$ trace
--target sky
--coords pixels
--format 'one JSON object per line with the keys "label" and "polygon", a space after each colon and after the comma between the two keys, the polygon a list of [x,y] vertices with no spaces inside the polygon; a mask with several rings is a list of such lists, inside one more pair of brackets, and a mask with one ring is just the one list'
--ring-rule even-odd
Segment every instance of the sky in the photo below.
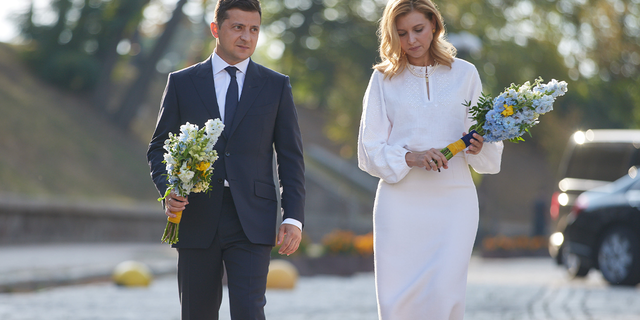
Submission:
{"label": "sky", "polygon": [[[21,0],[2,0],[2,4],[0,4],[0,42],[9,42],[18,36],[19,31],[17,28],[16,22],[12,21],[13,16],[26,12],[28,9],[31,1]],[[34,5],[37,7],[47,6],[50,0],[34,0]]]}

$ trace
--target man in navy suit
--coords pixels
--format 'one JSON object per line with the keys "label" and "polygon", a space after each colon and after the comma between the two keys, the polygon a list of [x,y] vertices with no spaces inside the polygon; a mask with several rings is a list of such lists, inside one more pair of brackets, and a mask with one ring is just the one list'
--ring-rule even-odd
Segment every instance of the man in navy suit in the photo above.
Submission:
{"label": "man in navy suit", "polygon": [[[178,243],[174,245],[178,252],[178,282],[183,320],[192,319],[217,319],[222,297],[223,262],[227,272],[230,306],[232,319],[264,319],[265,291],[271,249],[276,243],[281,244],[280,254],[290,254],[296,251],[300,243],[302,226],[304,222],[304,168],[301,137],[288,77],[257,64],[250,59],[256,47],[261,21],[261,8],[258,0],[218,0],[211,29],[216,41],[215,51],[206,61],[170,74],[164,93],[156,127],[147,154],[153,180],[160,194],[164,194],[167,186],[165,166],[162,162],[164,152],[163,145],[170,132],[177,133],[181,124],[188,122],[202,126],[210,118],[220,118],[225,124],[225,128],[215,147],[220,157],[214,164],[211,192],[205,194],[199,193],[181,197],[173,193],[165,200],[165,214],[173,218],[175,212],[183,210]],[[278,188],[282,186],[281,202],[283,221],[276,236],[278,212],[277,207]],[[273,158],[277,158],[279,186],[274,185]]]}

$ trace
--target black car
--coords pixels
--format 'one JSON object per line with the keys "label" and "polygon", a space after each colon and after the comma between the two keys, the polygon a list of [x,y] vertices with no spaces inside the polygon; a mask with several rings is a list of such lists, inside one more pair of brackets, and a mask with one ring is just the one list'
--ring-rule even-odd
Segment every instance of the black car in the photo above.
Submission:
{"label": "black car", "polygon": [[637,167],[632,167],[627,175],[609,184],[583,193],[578,197],[568,217],[566,227],[563,233],[563,262],[571,276],[578,277],[584,277],[591,268],[599,269],[604,277],[609,283],[617,285],[629,285],[633,286],[640,283],[640,175]]}
{"label": "black car", "polygon": [[568,215],[576,199],[582,192],[605,185],[624,175],[630,167],[640,165],[640,130],[627,130],[596,129],[575,132],[568,142],[558,172],[556,191],[552,196],[550,207],[550,228],[554,231],[549,240],[549,252],[558,264],[563,264],[562,235],[567,224]]}

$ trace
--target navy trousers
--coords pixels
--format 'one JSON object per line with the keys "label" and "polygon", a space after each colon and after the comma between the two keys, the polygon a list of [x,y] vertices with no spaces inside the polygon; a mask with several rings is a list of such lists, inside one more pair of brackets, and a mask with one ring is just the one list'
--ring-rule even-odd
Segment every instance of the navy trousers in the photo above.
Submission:
{"label": "navy trousers", "polygon": [[229,187],[224,189],[222,212],[214,240],[208,249],[194,249],[182,248],[178,249],[178,284],[180,296],[182,320],[217,320],[222,298],[223,263],[227,273],[231,319],[236,320],[265,320],[264,314],[266,282],[272,246],[255,244],[251,243],[247,238],[240,223]]}

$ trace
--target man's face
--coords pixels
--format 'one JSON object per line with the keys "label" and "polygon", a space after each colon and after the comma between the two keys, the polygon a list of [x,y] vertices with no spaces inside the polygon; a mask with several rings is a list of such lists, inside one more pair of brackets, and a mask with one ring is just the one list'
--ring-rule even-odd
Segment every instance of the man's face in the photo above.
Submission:
{"label": "man's face", "polygon": [[211,23],[211,32],[216,39],[216,53],[227,63],[234,65],[250,57],[255,50],[258,39],[261,19],[260,14],[256,11],[249,12],[234,8],[227,11],[228,18],[223,21],[220,26],[216,22]]}

